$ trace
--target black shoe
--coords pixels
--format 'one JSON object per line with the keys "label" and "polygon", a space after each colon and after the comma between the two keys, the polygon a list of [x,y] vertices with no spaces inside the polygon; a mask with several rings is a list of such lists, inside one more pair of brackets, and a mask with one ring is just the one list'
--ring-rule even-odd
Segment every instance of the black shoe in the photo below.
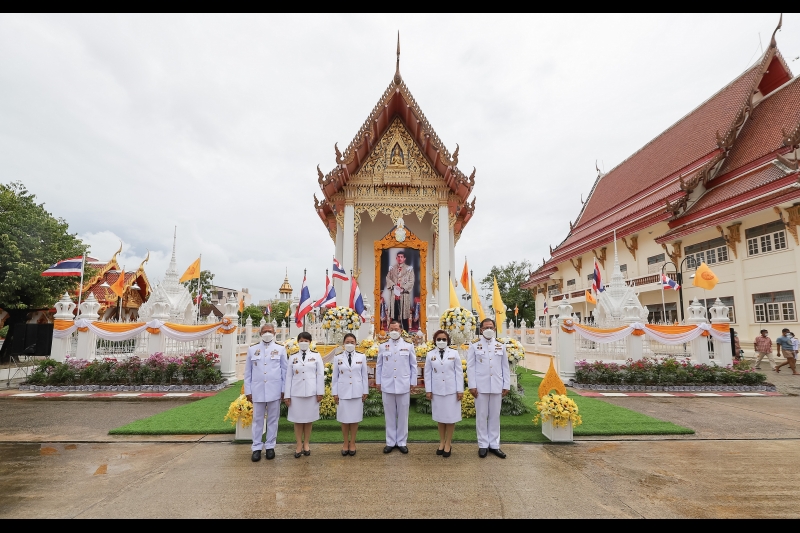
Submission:
{"label": "black shoe", "polygon": [[356,450],[350,450],[349,453],[350,456],[355,456],[356,454]]}
{"label": "black shoe", "polygon": [[395,447],[389,446],[388,445],[384,447],[383,452],[385,454],[391,453]]}
{"label": "black shoe", "polygon": [[451,456],[452,449],[449,451],[443,451],[442,455],[446,458]]}
{"label": "black shoe", "polygon": [[437,449],[436,451],[436,455],[443,455],[443,449]]}
{"label": "black shoe", "polygon": [[478,454],[480,458],[484,458],[487,456],[487,452],[488,452],[487,448],[479,448]]}
{"label": "black shoe", "polygon": [[502,459],[506,459],[506,454],[501,450],[499,449],[489,448],[489,452]]}
{"label": "black shoe", "polygon": [[302,452],[294,452],[294,456],[295,458],[299,458],[303,455]]}
{"label": "black shoe", "polygon": [[310,456],[311,454],[310,448],[309,450],[305,450],[302,452],[304,456]]}
{"label": "black shoe", "polygon": [[267,460],[271,460],[275,458],[275,454],[274,449],[267,449],[266,452],[266,458]]}
{"label": "black shoe", "polygon": [[261,450],[257,450],[252,452],[251,460],[254,462],[257,462],[261,460]]}
{"label": "black shoe", "polygon": [[341,455],[343,456],[347,456],[349,452],[347,451],[349,450],[341,450]]}
{"label": "black shoe", "polygon": [[408,453],[408,448],[405,446],[398,446],[398,450],[399,449],[401,453],[406,454]]}

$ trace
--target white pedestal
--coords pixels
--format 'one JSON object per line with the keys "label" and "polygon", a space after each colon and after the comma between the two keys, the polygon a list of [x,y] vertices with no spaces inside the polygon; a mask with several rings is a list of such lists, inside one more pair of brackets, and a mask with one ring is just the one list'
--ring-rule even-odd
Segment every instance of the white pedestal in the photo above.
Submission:
{"label": "white pedestal", "polygon": [[551,420],[542,423],[542,434],[552,442],[573,442],[573,429],[572,422],[570,422],[564,427],[556,427]]}
{"label": "white pedestal", "polygon": [[510,379],[510,386],[515,389],[517,388],[518,384],[518,377],[514,369],[511,370]]}
{"label": "white pedestal", "polygon": [[[250,426],[243,428],[240,420],[237,420],[235,432],[235,440],[241,440],[252,441],[252,427]],[[266,430],[266,417],[264,423],[264,427],[262,433],[262,437]]]}

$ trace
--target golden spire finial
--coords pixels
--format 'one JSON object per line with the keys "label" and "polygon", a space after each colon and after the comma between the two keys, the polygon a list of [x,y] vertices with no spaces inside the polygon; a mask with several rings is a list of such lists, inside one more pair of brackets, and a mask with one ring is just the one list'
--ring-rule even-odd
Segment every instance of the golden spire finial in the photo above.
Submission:
{"label": "golden spire finial", "polygon": [[396,72],[394,78],[394,84],[399,85],[402,81],[399,69],[400,51],[400,44],[399,31],[398,29],[397,40],[397,53],[396,68]]}
{"label": "golden spire finial", "polygon": [[778,24],[773,33],[772,36],[770,44],[770,48],[775,48],[777,45],[776,41],[776,37],[777,31],[779,31],[782,27],[782,12],[780,15]]}
{"label": "golden spire finial", "polygon": [[114,254],[109,262],[109,264],[117,261],[117,256],[122,252],[123,244],[121,240],[120,242],[120,246],[118,250]]}

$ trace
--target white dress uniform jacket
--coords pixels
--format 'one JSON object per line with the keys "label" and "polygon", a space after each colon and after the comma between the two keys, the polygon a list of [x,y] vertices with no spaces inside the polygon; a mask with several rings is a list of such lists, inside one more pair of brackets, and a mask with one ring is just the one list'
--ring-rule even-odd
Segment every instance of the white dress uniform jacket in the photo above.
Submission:
{"label": "white dress uniform jacket", "polygon": [[416,386],[417,380],[417,366],[414,346],[401,338],[397,340],[388,340],[380,344],[376,367],[376,384],[381,386],[381,392],[395,394],[409,393],[412,385]]}
{"label": "white dress uniform jacket", "polygon": [[367,361],[366,357],[363,353],[353,352],[351,358],[352,364],[348,363],[348,357],[345,351],[334,356],[333,365],[331,387],[331,395],[339,397],[340,401],[350,399],[359,399],[365,394],[369,394]]}
{"label": "white dress uniform jacket", "polygon": [[424,371],[425,385],[425,391],[435,395],[444,396],[464,392],[464,383],[462,362],[459,353],[455,350],[447,347],[442,358],[439,347],[427,353]]}
{"label": "white dress uniform jacket", "polygon": [[305,352],[305,360],[303,360],[302,351],[289,356],[289,375],[286,376],[286,382],[284,396],[286,398],[315,396],[324,394],[324,364],[322,356],[317,352],[309,350]]}
{"label": "white dress uniform jacket", "polygon": [[244,382],[245,394],[252,395],[252,402],[270,402],[281,399],[281,395],[284,391],[284,386],[287,369],[287,361],[285,348],[274,341],[268,344],[261,342],[252,346],[248,349],[244,374]]}
{"label": "white dress uniform jacket", "polygon": [[510,389],[510,370],[505,345],[494,339],[490,341],[482,337],[479,341],[470,345],[467,357],[467,363],[468,385],[470,389],[476,388],[479,393],[498,394],[505,390]]}

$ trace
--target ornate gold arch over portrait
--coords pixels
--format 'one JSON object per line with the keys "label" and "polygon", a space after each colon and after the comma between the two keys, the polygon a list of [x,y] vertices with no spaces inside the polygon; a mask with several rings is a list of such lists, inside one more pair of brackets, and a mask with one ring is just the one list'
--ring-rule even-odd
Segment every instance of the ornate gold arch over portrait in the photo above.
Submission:
{"label": "ornate gold arch over portrait", "polygon": [[402,225],[402,219],[399,219],[397,226],[382,239],[374,242],[375,280],[374,297],[375,307],[374,311],[376,316],[375,324],[376,334],[385,333],[380,319],[381,285],[382,281],[381,260],[384,250],[395,248],[405,248],[419,251],[420,265],[419,277],[420,287],[420,310],[419,329],[427,335],[427,305],[427,263],[428,243],[419,239],[409,230]]}

